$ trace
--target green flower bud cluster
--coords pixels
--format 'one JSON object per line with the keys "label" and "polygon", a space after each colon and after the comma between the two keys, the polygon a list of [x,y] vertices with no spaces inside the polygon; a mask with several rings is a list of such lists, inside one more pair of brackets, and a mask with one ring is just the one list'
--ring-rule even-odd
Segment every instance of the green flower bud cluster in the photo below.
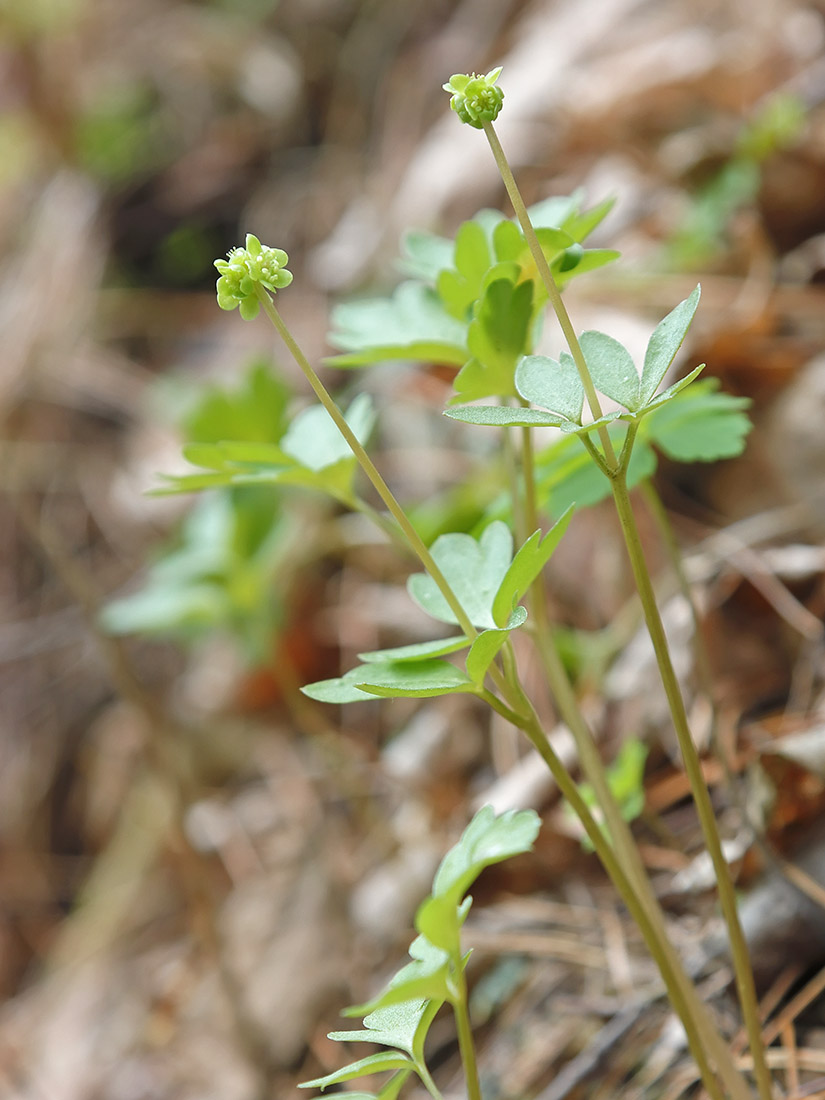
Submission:
{"label": "green flower bud cluster", "polygon": [[214,264],[220,275],[216,285],[218,305],[226,311],[239,307],[242,318],[252,320],[258,315],[260,304],[256,290],[258,284],[273,292],[292,283],[293,276],[285,267],[289,257],[283,250],[263,245],[253,234],[247,234],[245,246],[233,248],[228,254],[228,258],[215,260]]}
{"label": "green flower bud cluster", "polygon": [[503,67],[499,67],[482,76],[475,74],[456,74],[451,77],[449,82],[443,85],[443,89],[451,93],[450,107],[458,114],[461,121],[481,130],[485,122],[492,122],[497,118],[502,106],[504,93],[496,84]]}

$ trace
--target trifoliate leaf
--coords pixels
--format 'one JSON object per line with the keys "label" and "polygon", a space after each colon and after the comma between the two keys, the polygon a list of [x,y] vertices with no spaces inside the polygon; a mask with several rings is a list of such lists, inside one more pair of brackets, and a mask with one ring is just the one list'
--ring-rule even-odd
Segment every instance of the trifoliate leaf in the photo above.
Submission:
{"label": "trifoliate leaf", "polygon": [[573,515],[573,509],[571,505],[542,540],[540,531],[534,532],[517,552],[508,569],[494,598],[492,610],[494,620],[500,626],[504,625],[520,600],[528,590],[550,558],[566,530]]}
{"label": "trifoliate leaf", "polygon": [[365,1030],[340,1031],[329,1033],[328,1038],[337,1041],[366,1041],[385,1046],[397,1047],[412,1056],[415,1034],[425,1007],[425,999],[420,997],[382,1006],[369,1013],[364,1019]]}
{"label": "trifoliate leaf", "polygon": [[[497,521],[488,526],[477,540],[468,534],[452,533],[440,536],[431,547],[431,553],[473,625],[485,629],[498,627],[492,616],[492,603],[512,558],[512,534],[505,523]],[[435,618],[443,622],[456,623],[455,616],[432,578],[425,574],[413,574],[408,581],[408,591],[417,604]]]}
{"label": "trifoliate leaf", "polygon": [[639,433],[674,461],[713,461],[736,456],[744,450],[747,435],[753,425],[744,410],[750,405],[750,399],[719,392],[718,379],[708,379],[696,383],[673,399],[659,406],[643,419]]}
{"label": "trifoliate leaf", "polygon": [[581,424],[584,392],[579,373],[571,356],[563,352],[558,362],[547,357],[536,355],[526,356],[517,366],[515,378],[516,388],[523,399],[542,408],[559,414],[567,420]]}
{"label": "trifoliate leaf", "polygon": [[651,337],[646,351],[640,386],[640,401],[643,406],[651,401],[682,343],[698,306],[701,291],[698,285],[690,296],[678,305],[658,324]]}
{"label": "trifoliate leaf", "polygon": [[[281,449],[304,468],[317,472],[333,465],[344,458],[355,460],[349,447],[326,410],[321,405],[308,407],[294,419],[281,440]],[[360,442],[365,442],[371,433],[375,420],[375,415],[369,395],[362,392],[353,400],[345,415],[346,422]]]}
{"label": "trifoliate leaf", "polygon": [[640,380],[633,360],[626,348],[618,341],[603,333],[591,330],[581,333],[580,343],[593,383],[598,391],[632,411],[636,411],[640,404]]}
{"label": "trifoliate leaf", "polygon": [[338,367],[357,367],[384,360],[399,359],[460,365],[466,361],[466,323],[450,315],[444,307],[435,291],[419,282],[411,281],[400,285],[390,299],[377,299],[349,302],[338,306],[333,312],[330,342],[345,353],[326,360],[328,365]]}
{"label": "trifoliate leaf", "polygon": [[671,400],[694,381],[705,368],[705,364],[700,364],[684,377],[653,398],[640,411],[640,415],[646,415],[650,412]]}

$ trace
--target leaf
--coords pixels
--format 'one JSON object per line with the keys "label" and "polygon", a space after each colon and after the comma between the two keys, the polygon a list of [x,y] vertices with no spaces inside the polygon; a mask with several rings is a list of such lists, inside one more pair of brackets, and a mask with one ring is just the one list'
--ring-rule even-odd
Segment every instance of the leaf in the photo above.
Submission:
{"label": "leaf", "polygon": [[643,406],[651,401],[682,343],[698,306],[701,289],[698,285],[688,298],[679,303],[656,327],[648,343],[642,373],[640,389],[640,401]]}
{"label": "leaf", "polygon": [[[344,459],[355,460],[349,447],[327,411],[320,405],[314,405],[302,411],[292,422],[281,440],[282,451],[305,468],[317,473]],[[366,442],[374,426],[375,415],[369,395],[361,392],[352,402],[345,415],[346,422],[361,443]]]}
{"label": "leaf", "polygon": [[444,410],[444,415],[452,419],[471,424],[502,427],[525,426],[542,426],[559,427],[563,422],[563,418],[558,415],[535,409],[496,405],[498,406],[457,406]]}
{"label": "leaf", "polygon": [[558,259],[550,266],[559,288],[563,290],[572,278],[598,269],[620,258],[621,253],[615,250],[603,249],[584,249],[577,261],[572,267],[564,268],[562,258]]}
{"label": "leaf", "polygon": [[[551,514],[557,514],[574,504],[579,508],[591,506],[610,496],[610,482],[598,468],[576,438],[568,436],[558,440],[536,456],[537,494],[543,509]],[[629,488],[655,472],[657,461],[654,451],[642,438],[637,437],[632,452],[627,476]],[[625,425],[615,425],[616,430],[611,433],[617,453],[621,450]]]}
{"label": "leaf", "polygon": [[[488,526],[478,540],[464,533],[450,533],[439,537],[431,548],[432,555],[473,625],[485,629],[498,627],[492,616],[493,599],[509,566],[512,555],[512,534],[505,523],[497,521]],[[455,616],[434,581],[427,574],[414,574],[408,580],[408,591],[417,604],[437,620],[455,624]]]}
{"label": "leaf", "polygon": [[328,1038],[337,1041],[364,1041],[386,1046],[396,1047],[412,1055],[415,1034],[425,1006],[425,998],[411,998],[400,1002],[382,1006],[370,1012],[364,1019],[365,1028],[361,1030],[340,1031],[329,1033]]}
{"label": "leaf", "polygon": [[347,1007],[342,1015],[349,1016],[364,1016],[366,1022],[372,1014],[392,1005],[416,1002],[421,1006],[419,1010],[422,1020],[426,1012],[422,1001],[436,1002],[436,1009],[448,997],[447,981],[450,960],[448,952],[423,935],[419,935],[410,946],[409,951],[412,960],[399,970],[380,994],[365,1004]]}
{"label": "leaf", "polygon": [[569,421],[580,424],[584,398],[583,386],[573,359],[566,353],[562,353],[558,362],[545,356],[533,355],[525,357],[516,369],[515,382],[517,390],[523,399],[533,404],[559,414]]}
{"label": "leaf", "polygon": [[389,662],[370,661],[350,670],[341,677],[312,683],[301,688],[302,693],[317,701],[334,704],[341,704],[379,697],[430,697],[461,692],[472,692],[476,688],[463,670],[443,660],[431,658],[411,661]]}
{"label": "leaf", "polygon": [[250,440],[277,443],[286,427],[286,410],[290,392],[283,380],[264,362],[256,362],[250,368],[237,389],[229,391],[216,386],[208,386],[201,392],[197,404],[186,413],[180,425],[188,442],[218,442],[222,440]]}
{"label": "leaf", "polygon": [[451,315],[463,320],[480,295],[482,281],[493,261],[488,235],[476,219],[464,222],[459,228],[456,237],[453,266],[439,272],[436,284],[438,295]]}
{"label": "leaf", "polygon": [[359,660],[366,662],[413,662],[443,656],[465,648],[469,645],[469,640],[463,635],[448,638],[418,643],[381,650],[358,654]]}
{"label": "leaf", "polygon": [[461,947],[460,938],[460,931],[472,904],[472,898],[467,897],[458,905],[452,895],[430,896],[418,908],[415,918],[415,926],[426,942],[443,951],[453,959],[460,954]]}
{"label": "leaf", "polygon": [[472,643],[466,661],[466,670],[468,675],[475,684],[480,686],[483,682],[489,667],[499,651],[508,638],[511,631],[526,622],[527,612],[522,606],[514,609],[505,628],[484,630]]}
{"label": "leaf", "polygon": [[384,360],[403,359],[461,365],[467,359],[466,340],[466,323],[449,315],[434,290],[416,281],[401,283],[390,299],[377,299],[349,302],[336,307],[332,315],[333,330],[329,338],[333,345],[342,349],[345,353],[326,360],[326,364],[337,367],[357,367]]}
{"label": "leaf", "polygon": [[718,379],[708,379],[696,383],[665,403],[660,405],[642,420],[640,434],[673,460],[682,462],[711,461],[735,456],[743,452],[752,423],[744,410],[750,405],[750,399],[719,392]]}
{"label": "leaf", "polygon": [[402,258],[400,266],[406,274],[430,284],[434,284],[440,271],[452,266],[454,251],[454,242],[449,239],[423,231],[410,230],[402,237]]}
{"label": "leaf", "polygon": [[358,688],[372,695],[382,697],[431,697],[454,693],[475,691],[475,685],[462,670],[444,660],[433,659],[415,662],[382,664],[370,663],[361,666],[361,676],[355,681]]}
{"label": "leaf", "polygon": [[473,356],[457,375],[454,383],[457,396],[452,400],[467,399],[471,400],[491,396],[515,396],[514,375],[516,363],[524,353],[529,339],[533,302],[533,282],[526,281],[516,285],[508,279],[496,279],[487,286],[477,308],[475,317],[469,327],[467,341],[469,349]]}
{"label": "leaf", "polygon": [[362,675],[362,665],[350,670],[341,677],[323,680],[302,686],[300,690],[304,694],[315,701],[333,704],[342,704],[374,699],[374,695],[356,687],[356,682]]}
{"label": "leaf", "polygon": [[693,382],[705,368],[705,364],[700,364],[687,375],[656,396],[641,409],[639,413],[646,414],[659,407],[672,399],[679,393]]}
{"label": "leaf", "polygon": [[458,902],[479,875],[486,867],[530,850],[539,832],[540,820],[535,811],[509,811],[497,816],[491,806],[486,805],[477,812],[457,843],[445,856],[436,873],[433,886],[433,897],[449,897]]}
{"label": "leaf", "polygon": [[573,515],[573,507],[569,506],[547,535],[542,539],[540,531],[534,532],[521,547],[513,559],[494,598],[492,609],[494,621],[500,626],[506,623],[508,618],[519,601],[528,590],[550,558],[565,532]]}
{"label": "leaf", "polygon": [[407,1055],[400,1052],[385,1051],[374,1054],[346,1066],[328,1075],[305,1082],[299,1083],[299,1088],[319,1087],[322,1091],[329,1086],[355,1078],[389,1070],[415,1069],[411,1060]]}
{"label": "leaf", "polygon": [[640,380],[633,360],[626,348],[618,341],[603,333],[591,330],[582,333],[580,339],[581,347],[594,384],[598,391],[622,405],[630,411],[636,411],[640,404]]}

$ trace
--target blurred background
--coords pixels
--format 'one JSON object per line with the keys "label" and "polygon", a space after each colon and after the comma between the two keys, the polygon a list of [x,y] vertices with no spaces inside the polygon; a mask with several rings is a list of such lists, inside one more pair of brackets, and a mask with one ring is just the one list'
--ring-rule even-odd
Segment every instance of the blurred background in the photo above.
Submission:
{"label": "blurred background", "polygon": [[[489,797],[537,806],[547,818],[538,857],[485,877],[475,988],[489,1098],[536,1096],[591,1043],[651,970],[591,857],[583,853],[545,782],[530,774],[519,743],[464,698],[331,709],[309,704],[296,687],[349,667],[358,651],[424,636],[402,592],[408,565],[323,499],[234,490],[192,498],[147,496],[165,474],[184,473],[183,441],[269,437],[269,416],[307,401],[305,387],[263,319],[248,325],[216,308],[212,261],[251,233],[288,251],[295,280],[278,304],[311,360],[330,354],[328,317],[335,302],[395,286],[400,234],[409,227],[453,235],[462,219],[506,200],[484,138],[458,123],[440,86],[453,73],[504,65],[500,134],[529,202],[583,188],[588,203],[617,199],[595,242],[623,250],[623,261],[570,293],[575,324],[609,330],[632,346],[701,279],[705,291],[688,350],[733,394],[751,399],[756,429],[744,457],[710,468],[660,469],[659,487],[694,558],[725,733],[749,797],[771,788],[766,826],[778,842],[814,827],[825,803],[820,752],[825,491],[825,10],[818,0],[1,0],[0,8],[0,402],[3,494],[0,498],[0,1096],[21,1100],[254,1100],[295,1095],[295,1082],[340,1065],[343,1053],[325,1038],[342,1006],[370,996],[405,954],[412,915],[439,859],[475,805]],[[696,854],[697,830],[662,715],[648,706],[649,669],[639,651],[613,646],[612,680],[600,680],[578,647],[579,690],[610,746],[629,729],[648,741],[646,851],[686,944],[702,943],[712,911],[701,885],[675,885]],[[375,454],[402,497],[426,505],[493,443],[441,423],[449,375],[396,364],[362,378],[330,370],[324,377],[342,396],[365,384],[382,413]],[[597,639],[630,604],[631,588],[608,512],[594,508],[559,559],[555,596],[564,623]],[[638,1073],[679,1075],[681,1051],[663,1040],[661,1004],[601,1068],[550,1095],[606,1095]],[[419,521],[470,527],[486,502],[456,498]],[[461,1094],[448,1020],[433,1057],[447,1095]],[[825,1029],[813,1020],[805,1049],[825,1049]],[[721,810],[732,812],[721,775],[710,770]],[[775,748],[789,734],[803,741],[794,754]],[[741,848],[743,882],[758,870]]]}

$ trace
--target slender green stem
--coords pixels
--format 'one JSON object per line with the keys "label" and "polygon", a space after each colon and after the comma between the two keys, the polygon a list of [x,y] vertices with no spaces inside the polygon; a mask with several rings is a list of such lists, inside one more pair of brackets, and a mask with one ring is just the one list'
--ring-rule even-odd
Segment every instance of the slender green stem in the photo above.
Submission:
{"label": "slender green stem", "polygon": [[[486,121],[483,127],[509,197],[523,232],[535,264],[549,297],[550,303],[557,317],[579,373],[590,410],[595,421],[602,417],[601,405],[580,345],[565,305],[535,232],[519,189],[492,123]],[[600,424],[597,428],[607,462],[615,467],[616,456],[605,424]]]}
{"label": "slender green stem", "polygon": [[521,430],[522,446],[522,463],[524,486],[524,504],[526,528],[525,537],[529,537],[539,527],[535,477],[535,460],[532,429],[528,426],[523,426]]}
{"label": "slender green stem", "polygon": [[516,451],[513,441],[513,429],[506,427],[503,430],[503,447],[504,459],[509,483],[513,518],[513,526],[517,545],[521,545],[535,528],[529,527],[529,521],[527,515],[526,501],[523,503],[519,485],[519,472]]}
{"label": "slender green stem", "polygon": [[433,1100],[445,1100],[437,1087],[426,1065],[421,1062],[416,1064],[416,1071],[422,1082],[427,1090],[433,1098]]}
{"label": "slender green stem", "polygon": [[477,636],[477,632],[430,552],[340,411],[284,322],[266,290],[257,284],[256,292],[263,309],[278,332],[321,403],[329,414],[374,488],[403,532],[410,545],[436,584],[466,636],[472,640]]}
{"label": "slender green stem", "polygon": [[460,1052],[465,1079],[468,1100],[482,1100],[475,1048],[469,1014],[466,982],[461,958],[454,960],[454,970],[453,981],[456,987],[456,999],[451,1002],[455,1018]]}
{"label": "slender green stem", "polygon": [[658,609],[630,499],[625,476],[612,480],[613,493],[646,623],[654,649],[661,679],[668,701],[676,733],[704,837],[714,868],[721,907],[728,930],[737,991],[753,1059],[757,1086],[761,1100],[771,1100],[772,1084],[761,1039],[761,1029],[750,958],[738,915],[734,888],[724,854],[709,793],[703,777],[700,760],[692,738],[682,695],[672,663],[664,627]]}

